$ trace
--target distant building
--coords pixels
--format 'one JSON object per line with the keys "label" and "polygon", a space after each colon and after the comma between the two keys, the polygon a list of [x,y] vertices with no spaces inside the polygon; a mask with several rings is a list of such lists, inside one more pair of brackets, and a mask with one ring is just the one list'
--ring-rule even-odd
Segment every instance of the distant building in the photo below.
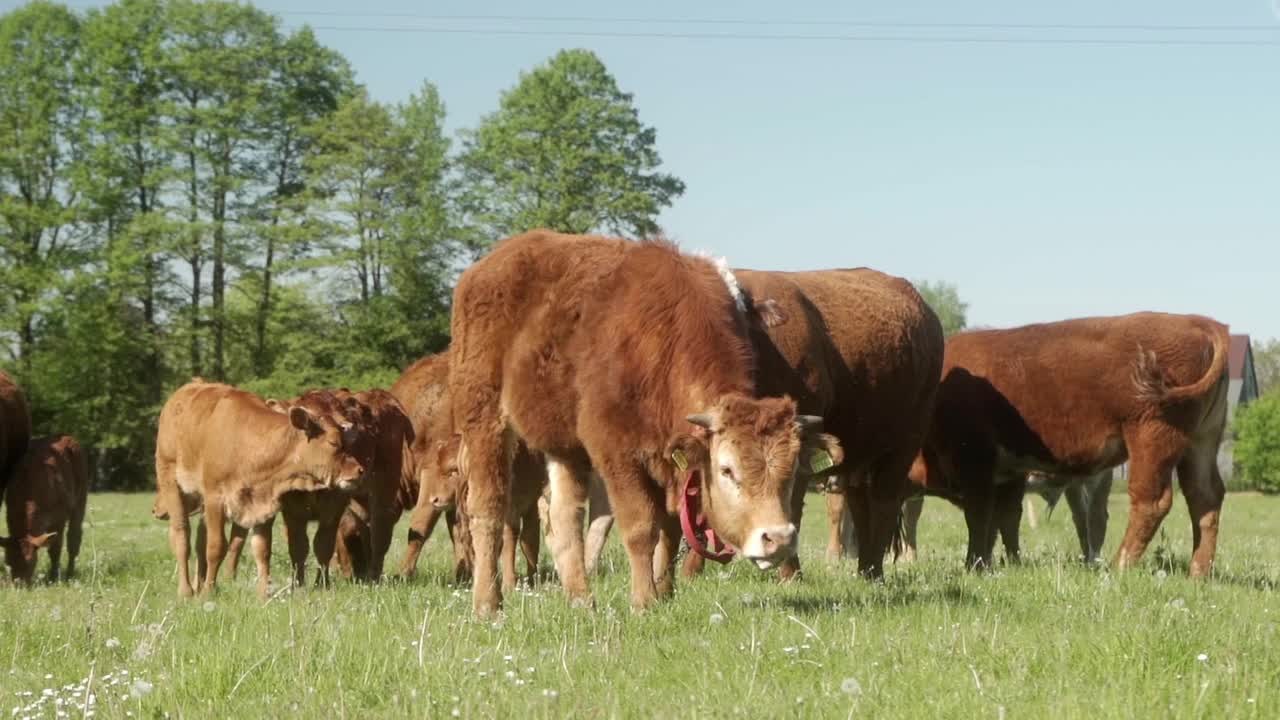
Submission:
{"label": "distant building", "polygon": [[1230,339],[1228,362],[1228,429],[1219,448],[1218,461],[1219,470],[1224,480],[1228,480],[1233,476],[1234,468],[1233,456],[1234,434],[1231,427],[1237,408],[1247,404],[1259,396],[1259,387],[1255,369],[1250,339],[1247,334],[1231,334]]}

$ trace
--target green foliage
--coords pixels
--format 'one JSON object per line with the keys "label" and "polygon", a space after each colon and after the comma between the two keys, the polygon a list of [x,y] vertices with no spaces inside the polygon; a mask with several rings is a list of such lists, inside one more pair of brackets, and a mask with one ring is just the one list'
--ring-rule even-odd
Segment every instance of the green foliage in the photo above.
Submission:
{"label": "green foliage", "polygon": [[476,130],[467,134],[461,162],[465,173],[466,206],[473,221],[489,240],[538,227],[577,233],[605,230],[622,234],[646,235],[657,232],[657,214],[685,191],[683,181],[657,170],[661,162],[655,146],[656,130],[641,123],[630,94],[622,92],[597,56],[588,50],[562,50],[544,64],[521,76],[518,85],[503,94],[498,111],[484,118]]}
{"label": "green foliage", "polygon": [[[350,64],[307,29],[289,30],[272,14],[232,0],[122,0],[80,13],[41,0],[0,15],[0,289],[0,360],[29,390],[38,433],[70,432],[89,448],[96,490],[150,486],[155,419],[168,393],[197,374],[266,394],[289,397],[314,386],[386,387],[411,361],[447,346],[452,283],[466,253],[483,249],[474,207],[497,219],[528,192],[546,193],[547,203],[528,216],[503,215],[509,232],[533,227],[652,229],[658,211],[683,189],[679,181],[658,172],[653,136],[595,56],[579,51],[562,53],[524,77],[467,147],[468,162],[460,164],[445,129],[446,105],[431,82],[398,105],[375,102],[356,82]],[[538,152],[545,163],[523,174],[510,195],[497,163],[508,151]],[[546,123],[545,137],[525,138],[529,123]],[[567,115],[544,105],[563,100]]]}
{"label": "green foliage", "polygon": [[1248,404],[1238,407],[1232,424],[1235,438],[1234,447],[1234,459],[1247,484],[1265,492],[1280,492],[1280,392],[1271,392]]}
{"label": "green foliage", "polygon": [[957,287],[953,284],[943,281],[930,281],[926,280],[913,283],[918,291],[938,316],[943,328],[944,336],[949,336],[966,328],[967,323],[966,315],[968,304],[961,301]]}
{"label": "green foliage", "polygon": [[1266,393],[1280,390],[1280,338],[1273,338],[1266,341],[1258,341],[1253,343],[1252,351],[1255,370],[1259,387],[1259,393]]}

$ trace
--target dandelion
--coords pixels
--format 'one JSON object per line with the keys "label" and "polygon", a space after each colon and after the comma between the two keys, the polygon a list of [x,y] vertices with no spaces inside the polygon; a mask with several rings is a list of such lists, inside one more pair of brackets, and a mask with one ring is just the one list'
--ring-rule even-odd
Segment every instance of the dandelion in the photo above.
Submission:
{"label": "dandelion", "polygon": [[130,691],[130,695],[136,699],[141,699],[153,690],[153,685],[150,683],[142,679],[138,679],[132,684]]}
{"label": "dandelion", "polygon": [[717,625],[723,623],[725,619],[724,615],[719,613],[712,613],[710,616],[710,623],[713,625]]}
{"label": "dandelion", "polygon": [[212,601],[207,601],[203,603],[202,608],[204,612],[209,613],[213,612],[216,607],[215,603]]}
{"label": "dandelion", "polygon": [[526,673],[534,673],[536,669],[532,666],[530,666],[525,669]]}
{"label": "dandelion", "polygon": [[1209,658],[1206,653],[1201,653],[1197,655],[1197,660],[1200,662],[1207,662]]}
{"label": "dandelion", "polygon": [[553,700],[558,698],[558,691],[551,689],[544,689],[542,695],[547,698]]}
{"label": "dandelion", "polygon": [[513,661],[513,659],[514,659],[512,655],[504,655],[504,661],[509,663]]}
{"label": "dandelion", "polygon": [[1155,576],[1158,581],[1164,581],[1167,577],[1167,572],[1162,569],[1157,571]]}
{"label": "dandelion", "polygon": [[106,649],[116,649],[121,647],[121,642],[117,638],[113,637],[108,639],[105,643]]}
{"label": "dandelion", "polygon": [[451,712],[451,716],[454,717],[460,717],[461,715],[460,711],[458,708],[454,708]]}
{"label": "dandelion", "polygon": [[848,695],[857,696],[862,694],[862,688],[858,680],[853,677],[846,677],[841,684],[841,691]]}
{"label": "dandelion", "polygon": [[1170,607],[1176,610],[1184,609],[1186,604],[1183,598],[1179,597],[1174,599],[1169,603]]}
{"label": "dandelion", "polygon": [[797,652],[797,648],[790,646],[783,648],[783,652],[787,654],[793,654]]}
{"label": "dandelion", "polygon": [[515,679],[516,675],[517,674],[513,671],[506,671],[505,676],[509,679]]}

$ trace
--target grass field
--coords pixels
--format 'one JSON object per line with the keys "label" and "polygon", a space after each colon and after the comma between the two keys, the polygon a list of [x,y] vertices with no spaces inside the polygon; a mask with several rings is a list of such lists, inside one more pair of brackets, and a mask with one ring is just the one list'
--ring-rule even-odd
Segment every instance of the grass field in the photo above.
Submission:
{"label": "grass field", "polygon": [[[1190,525],[1180,497],[1142,567],[1121,576],[1082,567],[1072,560],[1077,546],[1065,506],[1033,530],[1023,523],[1024,565],[977,578],[961,571],[964,531],[961,513],[940,501],[928,500],[920,526],[921,562],[890,568],[883,586],[857,580],[849,563],[829,567],[822,558],[826,525],[821,496],[811,494],[801,550],[807,578],[787,587],[744,564],[714,565],[699,579],[678,583],[676,598],[639,617],[628,610],[626,560],[614,534],[595,585],[597,610],[571,610],[554,581],[510,596],[499,623],[472,620],[469,591],[448,585],[446,535],[433,536],[414,582],[287,593],[262,606],[250,584],[251,560],[211,600],[178,601],[165,526],[150,517],[151,495],[91,495],[80,575],[67,585],[0,590],[0,717],[84,717],[85,685],[96,700],[91,717],[336,717],[586,717],[808,717],[1087,718],[1280,717],[1280,606],[1274,589],[1280,581],[1280,498],[1232,493],[1225,508],[1216,579],[1203,585],[1185,577]],[[1114,494],[1106,551],[1112,553],[1126,521],[1127,499]],[[272,573],[278,583],[287,577],[285,544],[277,529]],[[394,568],[403,550],[403,521],[389,559]]]}

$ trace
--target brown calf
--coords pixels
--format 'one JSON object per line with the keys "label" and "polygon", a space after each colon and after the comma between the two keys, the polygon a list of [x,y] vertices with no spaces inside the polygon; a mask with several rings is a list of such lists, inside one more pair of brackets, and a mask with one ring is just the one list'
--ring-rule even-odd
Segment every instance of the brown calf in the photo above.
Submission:
{"label": "brown calf", "polygon": [[59,578],[63,540],[65,536],[68,552],[67,575],[73,575],[81,543],[83,521],[86,509],[88,482],[87,462],[82,447],[69,434],[34,439],[13,474],[13,479],[7,491],[7,516],[9,537],[0,539],[14,580],[29,584],[36,569],[38,549],[47,548],[50,560],[49,581],[55,581]]}
{"label": "brown calf", "polygon": [[258,592],[265,596],[269,586],[270,522],[281,508],[281,497],[289,492],[356,488],[365,472],[352,447],[356,439],[351,426],[342,426],[299,405],[279,413],[254,394],[223,384],[196,379],[175,391],[162,408],[156,442],[157,505],[169,517],[171,545],[177,561],[179,597],[189,597],[194,593],[189,575],[189,514],[202,505],[207,528],[207,564],[201,591],[213,592],[226,547],[226,521],[251,529],[254,553],[258,568]]}
{"label": "brown calf", "polygon": [[673,590],[672,568],[681,532],[677,514],[688,486],[700,499],[707,523],[724,542],[766,570],[795,554],[796,532],[788,514],[801,447],[824,448],[839,462],[839,441],[816,431],[820,418],[799,416],[791,398],[758,398],[754,375],[756,359],[749,339],[745,304],[733,276],[707,259],[681,254],[672,244],[535,231],[503,240],[462,274],[454,290],[449,377],[454,420],[467,452],[466,501],[475,556],[474,611],[483,617],[501,608],[497,560],[509,501],[516,438],[548,457],[553,554],[567,594],[576,602],[591,602],[585,575],[581,530],[589,466],[603,477],[631,564],[631,606],[640,610]]}
{"label": "brown calf", "polygon": [[1172,503],[1171,475],[1176,467],[1192,520],[1193,548],[1190,573],[1194,578],[1210,573],[1215,553],[1219,518],[1225,491],[1215,458],[1226,420],[1228,327],[1207,317],[1144,312],[1114,317],[1093,317],[1000,330],[971,331],[954,335],[947,342],[937,408],[915,477],[929,493],[949,498],[964,508],[969,534],[967,566],[988,568],[997,530],[1016,538],[1027,472],[1038,471],[1056,475],[1089,475],[1129,460],[1130,520],[1114,561],[1121,570],[1137,562]]}

